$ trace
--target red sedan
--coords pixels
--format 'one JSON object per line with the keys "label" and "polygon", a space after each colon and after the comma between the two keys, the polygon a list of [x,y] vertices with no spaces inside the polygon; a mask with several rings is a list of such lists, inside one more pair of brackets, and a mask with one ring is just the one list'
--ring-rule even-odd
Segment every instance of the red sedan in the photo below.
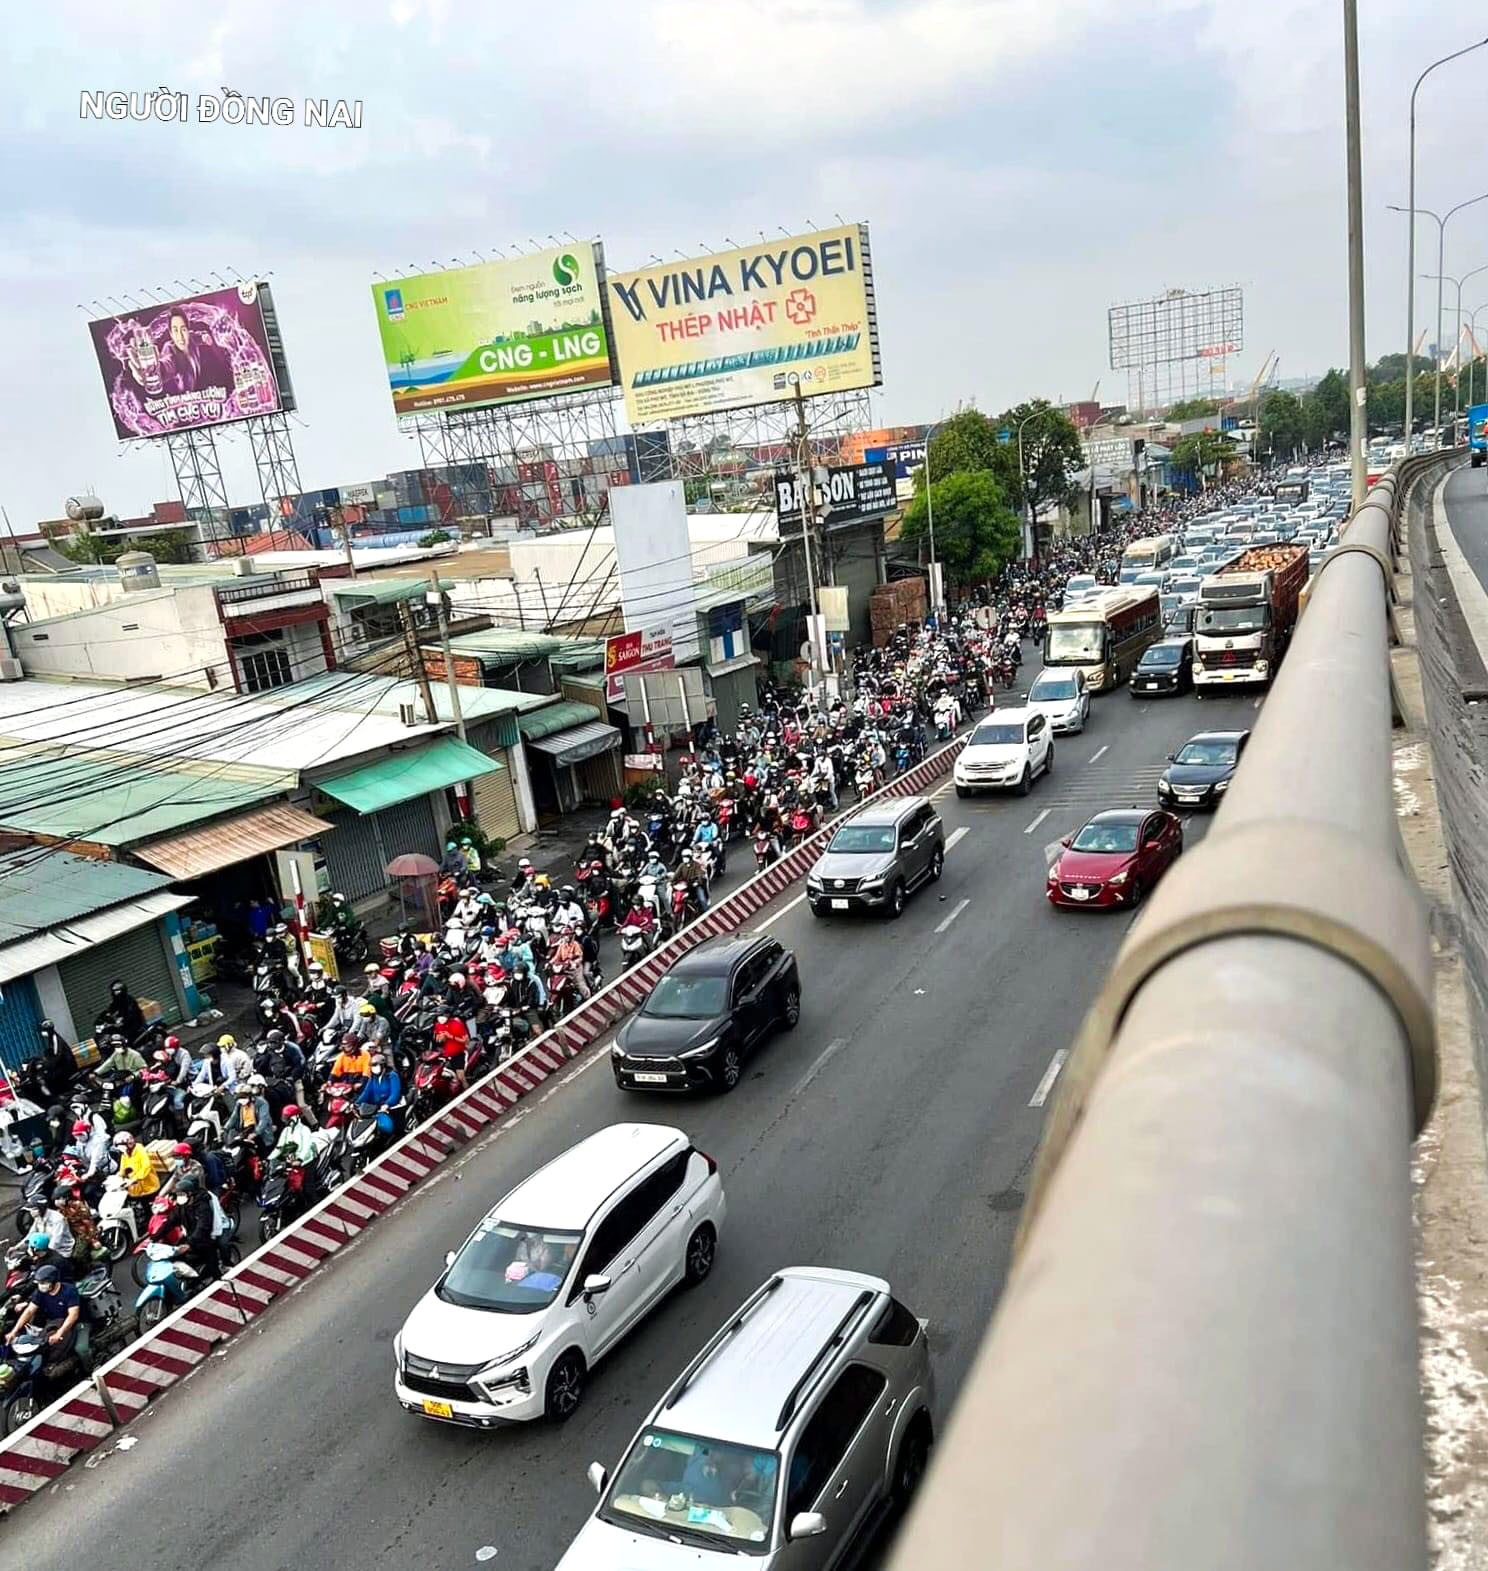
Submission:
{"label": "red sedan", "polygon": [[1048,872],[1046,891],[1050,904],[1062,907],[1135,907],[1184,849],[1181,821],[1167,811],[1113,810],[1098,814],[1073,836],[1065,836],[1061,843],[1065,847]]}

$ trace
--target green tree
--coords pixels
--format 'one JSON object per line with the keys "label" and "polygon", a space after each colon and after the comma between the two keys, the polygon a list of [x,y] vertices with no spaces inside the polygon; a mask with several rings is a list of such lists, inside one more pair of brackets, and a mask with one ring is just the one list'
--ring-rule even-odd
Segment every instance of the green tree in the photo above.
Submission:
{"label": "green tree", "polygon": [[[1402,385],[1406,374],[1407,356],[1403,353],[1396,353],[1381,357],[1367,372],[1367,381],[1384,383],[1400,381]],[[1417,365],[1422,363],[1418,356]]]}
{"label": "green tree", "polygon": [[1268,392],[1261,405],[1257,451],[1276,458],[1290,458],[1296,449],[1306,445],[1307,420],[1302,401],[1294,394],[1281,390]]}
{"label": "green tree", "polygon": [[1022,432],[1022,492],[1036,519],[1043,507],[1071,500],[1076,488],[1070,476],[1086,464],[1077,427],[1062,410],[1039,398],[1019,404],[1003,414],[997,423],[998,430],[1008,430],[1014,465],[1018,457],[1018,432]]}
{"label": "green tree", "polygon": [[74,562],[89,564],[113,564],[121,554],[131,551],[143,551],[153,556],[160,564],[187,564],[197,560],[191,532],[184,530],[165,530],[157,533],[133,536],[106,536],[90,532],[54,537],[52,543],[64,555]]}
{"label": "green tree", "polygon": [[1204,431],[1180,439],[1172,449],[1169,464],[1171,468],[1190,475],[1202,473],[1210,478],[1218,477],[1226,463],[1233,461],[1236,455],[1234,445],[1229,439],[1216,432]]}
{"label": "green tree", "polygon": [[[951,583],[964,585],[992,579],[1020,553],[1021,533],[1019,521],[992,472],[983,470],[953,473],[933,481],[928,498],[933,505],[936,555]],[[930,510],[923,485],[905,510],[900,538],[913,543],[929,536]]]}
{"label": "green tree", "polygon": [[1192,419],[1218,416],[1220,405],[1219,400],[1210,398],[1195,398],[1174,403],[1167,409],[1165,417],[1170,422],[1180,422]]}
{"label": "green tree", "polygon": [[1350,397],[1348,376],[1342,371],[1335,369],[1329,371],[1303,399],[1306,441],[1309,447],[1319,448],[1332,439],[1347,439],[1350,423]]}
{"label": "green tree", "polygon": [[927,463],[915,474],[916,493],[924,488],[926,468],[936,481],[953,474],[989,471],[1013,506],[1022,506],[1022,493],[1015,446],[998,440],[998,426],[978,409],[965,409],[938,423],[928,444]]}

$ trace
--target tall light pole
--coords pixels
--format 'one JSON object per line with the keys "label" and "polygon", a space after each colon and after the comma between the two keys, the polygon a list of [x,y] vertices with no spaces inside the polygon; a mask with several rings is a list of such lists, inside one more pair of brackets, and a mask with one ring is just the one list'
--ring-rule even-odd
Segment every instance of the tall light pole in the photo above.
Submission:
{"label": "tall light pole", "polygon": [[[1475,366],[1479,354],[1476,337],[1476,323],[1478,315],[1483,311],[1488,309],[1488,303],[1479,307],[1469,314],[1469,335],[1471,343],[1471,357],[1469,367],[1469,387],[1468,404],[1472,406],[1475,382]],[[1485,383],[1488,383],[1488,366],[1485,366]]]}
{"label": "tall light pole", "polygon": [[[1460,354],[1462,331],[1462,316],[1461,301],[1463,284],[1472,277],[1488,270],[1488,263],[1458,277],[1451,275],[1421,275],[1427,279],[1433,279],[1438,282],[1439,290],[1444,282],[1452,282],[1456,291],[1456,309],[1457,330],[1454,349],[1454,354]],[[1460,361],[1458,373],[1454,378],[1454,419],[1460,412],[1461,405],[1460,394]],[[1438,358],[1440,358],[1440,343],[1438,343]]]}
{"label": "tall light pole", "polygon": [[938,613],[940,608],[936,603],[935,589],[938,575],[933,571],[936,562],[933,515],[933,502],[932,481],[930,465],[930,444],[932,436],[944,421],[943,417],[928,428],[924,439],[926,449],[924,465],[928,525],[930,574],[932,611]]}
{"label": "tall light pole", "polygon": [[1344,42],[1345,50],[1348,283],[1350,368],[1350,439],[1352,507],[1355,511],[1363,505],[1367,491],[1366,365],[1361,161],[1357,16],[1357,0],[1344,0]]}
{"label": "tall light pole", "polygon": [[1414,353],[1415,214],[1418,210],[1416,206],[1415,157],[1416,122],[1416,97],[1425,78],[1439,67],[1488,44],[1488,36],[1475,43],[1432,62],[1418,76],[1412,88],[1409,104],[1408,211],[1410,216],[1408,244],[1407,286],[1408,293],[1405,426],[1404,439],[1409,451],[1413,413]]}
{"label": "tall light pole", "polygon": [[[1444,215],[1438,215],[1433,210],[1417,207],[1415,213],[1432,218],[1439,226],[1438,275],[1421,275],[1428,278],[1440,276],[1444,267],[1444,239],[1446,224],[1455,214],[1474,204],[1488,199],[1488,191],[1456,205]],[[1437,316],[1435,354],[1435,422],[1438,428],[1440,424],[1441,349],[1441,322],[1443,303],[1441,283],[1439,281],[1437,295]],[[1407,399],[1413,398],[1414,339],[1407,347]],[[1408,447],[1410,435],[1410,419],[1408,402],[1407,424],[1404,435]],[[1390,210],[1408,214],[1410,209],[1387,203]]]}
{"label": "tall light pole", "polygon": [[[1026,425],[1043,414],[1044,410],[1034,410],[1017,425],[1017,443],[1020,479],[1024,495],[1023,499],[1026,516],[1027,539],[1025,543],[1025,559],[1031,559],[1037,556],[1037,525],[1028,491],[1026,472],[1024,464],[1023,430]],[[1092,493],[1094,485],[1094,475],[1092,462]]]}

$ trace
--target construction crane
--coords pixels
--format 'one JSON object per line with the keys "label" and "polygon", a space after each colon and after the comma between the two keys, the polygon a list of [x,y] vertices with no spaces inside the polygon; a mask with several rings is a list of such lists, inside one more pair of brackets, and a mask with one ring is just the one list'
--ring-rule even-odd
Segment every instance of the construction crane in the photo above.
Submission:
{"label": "construction crane", "polygon": [[1268,353],[1246,393],[1231,400],[1228,407],[1233,408],[1254,402],[1263,383],[1269,387],[1279,366],[1279,354],[1274,350]]}

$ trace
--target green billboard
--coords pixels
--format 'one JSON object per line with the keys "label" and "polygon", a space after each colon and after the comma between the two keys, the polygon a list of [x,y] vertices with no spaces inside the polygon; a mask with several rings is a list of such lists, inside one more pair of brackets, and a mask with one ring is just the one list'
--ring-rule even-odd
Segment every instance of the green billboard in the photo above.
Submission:
{"label": "green billboard", "polygon": [[614,381],[609,338],[603,321],[603,256],[599,244],[583,244],[373,284],[372,293],[390,392],[398,415],[528,400],[610,385]]}

